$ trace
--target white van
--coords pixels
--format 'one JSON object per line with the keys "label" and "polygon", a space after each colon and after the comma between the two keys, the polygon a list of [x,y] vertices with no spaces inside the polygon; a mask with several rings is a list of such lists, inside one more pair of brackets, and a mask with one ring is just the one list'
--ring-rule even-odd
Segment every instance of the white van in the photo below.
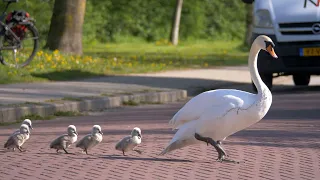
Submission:
{"label": "white van", "polygon": [[285,75],[293,75],[293,80],[296,85],[308,85],[310,81],[310,75],[320,75],[320,0],[241,0],[246,3],[253,3],[253,20],[252,41],[259,35],[264,34],[270,37],[275,42],[275,51],[279,57],[277,61],[265,52],[261,51],[258,57],[258,68],[263,80],[270,89],[272,88],[272,78]]}

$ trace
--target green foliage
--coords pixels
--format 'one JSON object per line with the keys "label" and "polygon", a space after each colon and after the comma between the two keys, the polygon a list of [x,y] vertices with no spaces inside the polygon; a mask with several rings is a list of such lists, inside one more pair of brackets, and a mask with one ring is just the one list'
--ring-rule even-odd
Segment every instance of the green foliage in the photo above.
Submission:
{"label": "green foliage", "polygon": [[[108,41],[119,42],[128,42],[145,40],[148,41],[154,41],[162,39],[168,39],[170,36],[173,16],[175,9],[176,0],[163,0],[165,1],[151,0],[147,1],[143,0],[112,0],[98,1],[88,0],[86,12],[84,29],[86,42],[94,43],[97,41],[104,42]],[[231,40],[243,38],[245,31],[245,7],[243,1],[233,0],[221,0],[217,1],[209,0],[199,0],[195,1],[185,0],[183,5],[180,26],[180,40],[210,39],[211,40]],[[99,22],[92,22],[94,20]]]}
{"label": "green foliage", "polygon": [[[87,0],[86,8],[85,21],[83,28],[83,37],[84,43],[93,45],[106,42],[138,42],[147,41],[151,42],[163,39],[168,39],[170,36],[172,21],[175,9],[176,0]],[[239,0],[198,0],[194,1],[188,0],[184,0],[180,24],[180,41],[204,39],[209,40],[231,40],[244,38],[245,30],[245,5]],[[45,41],[49,30],[53,7],[54,0],[21,0],[17,3],[10,4],[10,10],[17,9],[23,9],[29,12],[32,17],[36,19],[36,26],[40,33],[41,40]],[[2,7],[4,7],[4,3],[1,3]]]}

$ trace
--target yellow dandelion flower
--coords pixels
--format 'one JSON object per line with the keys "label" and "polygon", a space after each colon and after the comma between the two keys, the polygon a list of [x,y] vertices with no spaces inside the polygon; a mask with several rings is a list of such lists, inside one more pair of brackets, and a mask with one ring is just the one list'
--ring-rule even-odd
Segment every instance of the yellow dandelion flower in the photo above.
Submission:
{"label": "yellow dandelion flower", "polygon": [[57,49],[53,51],[54,56],[55,55],[58,55],[59,54],[59,50]]}
{"label": "yellow dandelion flower", "polygon": [[42,52],[41,50],[37,52],[37,56],[42,56],[43,54],[43,50]]}

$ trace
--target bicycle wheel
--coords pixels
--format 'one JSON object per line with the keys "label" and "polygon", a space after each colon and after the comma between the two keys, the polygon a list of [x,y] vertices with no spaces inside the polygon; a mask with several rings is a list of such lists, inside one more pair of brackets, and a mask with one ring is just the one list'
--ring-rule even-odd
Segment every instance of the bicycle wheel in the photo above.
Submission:
{"label": "bicycle wheel", "polygon": [[1,63],[12,67],[20,68],[25,66],[29,64],[35,56],[38,49],[39,39],[38,41],[39,36],[36,27],[32,24],[20,25],[22,24],[15,24],[10,28],[11,30],[20,40],[20,41],[15,38],[11,32],[7,31],[2,40],[1,40],[4,48],[8,47],[7,48],[15,46],[17,48],[11,49],[6,49],[1,51],[2,58],[1,59]]}

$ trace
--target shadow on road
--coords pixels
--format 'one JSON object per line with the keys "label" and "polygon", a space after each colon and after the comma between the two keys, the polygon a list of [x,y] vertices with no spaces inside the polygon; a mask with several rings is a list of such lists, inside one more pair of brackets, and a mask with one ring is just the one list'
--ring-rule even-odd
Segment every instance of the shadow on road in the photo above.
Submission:
{"label": "shadow on road", "polygon": [[[244,83],[229,81],[208,79],[190,78],[161,77],[141,76],[132,76],[112,75],[108,76],[96,74],[87,74],[90,72],[83,72],[79,70],[79,72],[73,72],[76,70],[66,70],[62,72],[38,73],[33,75],[39,77],[46,78],[50,80],[57,81],[63,80],[61,76],[64,76],[70,74],[80,74],[76,81],[82,82],[99,83],[110,83],[131,84],[147,86],[158,88],[184,89],[188,90],[188,95],[193,96],[198,94],[204,91],[209,90],[223,88],[229,88],[243,90],[250,92],[254,92],[251,83]],[[284,94],[320,91],[320,86],[307,86],[296,87],[292,85],[274,85],[273,92],[275,94]],[[84,76],[88,77],[92,77],[94,78],[82,79],[78,79]]]}
{"label": "shadow on road", "polygon": [[286,143],[268,142],[269,143],[263,142],[229,142],[225,144],[227,144],[232,146],[233,145],[251,146],[257,146],[270,147],[287,148],[304,148],[319,149],[320,147],[320,145],[319,145],[312,143],[308,144],[290,143],[291,144]]}
{"label": "shadow on road", "polygon": [[106,156],[100,156],[101,158],[113,160],[127,160],[132,161],[136,160],[147,161],[159,161],[164,162],[162,161],[173,162],[193,162],[189,160],[177,159],[161,158],[155,158],[149,157],[151,158],[145,157],[137,157],[121,156],[116,156],[108,155]]}

